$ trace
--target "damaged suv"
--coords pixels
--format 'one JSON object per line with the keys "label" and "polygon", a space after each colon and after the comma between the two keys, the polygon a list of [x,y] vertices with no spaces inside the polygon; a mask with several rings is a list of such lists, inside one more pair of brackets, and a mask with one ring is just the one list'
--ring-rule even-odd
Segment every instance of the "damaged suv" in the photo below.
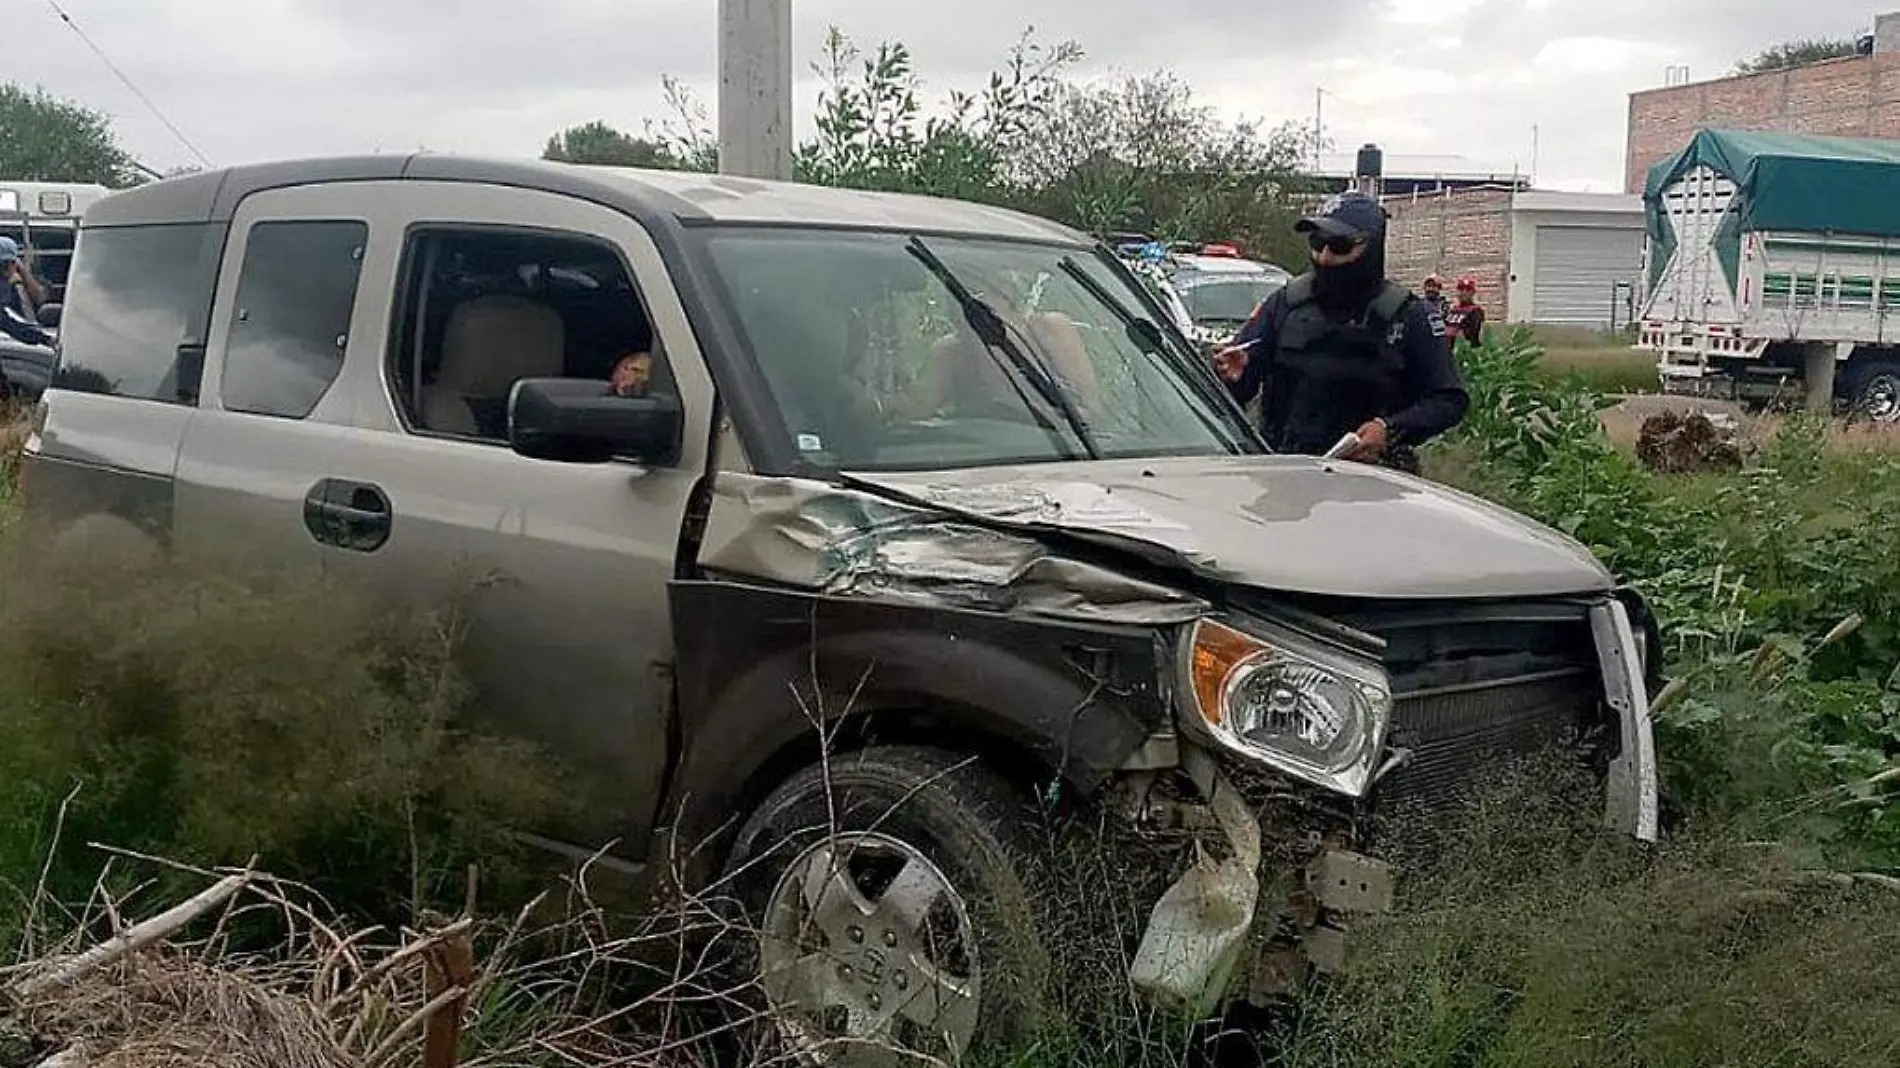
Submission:
{"label": "damaged suv", "polygon": [[[1028,832],[1038,799],[1134,797],[1129,822],[1199,813],[1227,844],[1171,871],[1130,970],[1134,985],[1163,1004],[1199,1012],[1250,986],[1260,928],[1317,968],[1336,967],[1348,917],[1389,906],[1395,876],[1358,834],[1359,821],[1400,799],[1427,805],[1481,776],[1497,754],[1569,746],[1597,761],[1606,822],[1641,839],[1656,835],[1656,777],[1645,681],[1659,644],[1645,608],[1573,541],[1473,498],[1373,466],[1270,454],[1193,347],[1112,253],[1062,226],[974,204],[722,178],[423,155],[247,166],[159,182],[104,199],[85,214],[72,273],[59,372],[27,450],[26,512],[58,538],[111,532],[160,550],[326,569],[411,598],[469,597],[468,657],[484,716],[563,760],[578,816],[533,840],[580,857],[611,841],[624,868],[686,866],[689,879],[729,878],[758,933],[749,957],[786,1039],[822,1060],[831,1038],[889,1040],[951,1060],[1012,1033],[1021,970],[1047,966]],[[1266,904],[1263,883],[1299,882],[1304,908]],[[1292,827],[1276,802],[1291,795],[1315,801]]]}

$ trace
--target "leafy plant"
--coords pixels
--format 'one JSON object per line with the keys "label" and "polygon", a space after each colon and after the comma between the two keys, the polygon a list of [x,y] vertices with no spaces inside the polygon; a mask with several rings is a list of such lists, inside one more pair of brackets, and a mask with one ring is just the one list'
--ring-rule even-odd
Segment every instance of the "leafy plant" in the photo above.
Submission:
{"label": "leafy plant", "polygon": [[1900,534],[1887,519],[1900,504],[1900,467],[1890,457],[1831,454],[1826,424],[1810,417],[1791,418],[1741,474],[1686,481],[1650,474],[1609,443],[1598,416],[1606,402],[1576,381],[1538,375],[1539,346],[1521,330],[1458,350],[1473,401],[1471,415],[1451,444],[1471,457],[1477,479],[1505,502],[1584,541],[1624,579],[1643,591],[1664,623],[1675,681],[1658,708],[1660,740],[1675,804],[1701,821],[1741,822],[1764,833],[1796,829],[1854,859],[1900,867],[1900,828],[1893,791],[1900,767]]}

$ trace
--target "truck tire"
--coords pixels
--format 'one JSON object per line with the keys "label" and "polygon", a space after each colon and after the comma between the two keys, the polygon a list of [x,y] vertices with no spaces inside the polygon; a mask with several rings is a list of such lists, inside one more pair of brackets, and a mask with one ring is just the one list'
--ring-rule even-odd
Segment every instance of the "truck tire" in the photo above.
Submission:
{"label": "truck tire", "polygon": [[1035,887],[1043,885],[1037,851],[1028,833],[1036,817],[1024,797],[994,773],[966,758],[932,748],[880,747],[838,756],[828,766],[801,771],[774,792],[741,829],[728,863],[728,885],[747,916],[739,963],[747,980],[756,980],[770,1021],[762,1038],[797,1064],[839,1065],[932,1063],[961,1063],[1010,1049],[1033,1029],[1049,969]]}
{"label": "truck tire", "polygon": [[1883,360],[1870,362],[1855,372],[1852,381],[1849,415],[1853,420],[1885,425],[1900,422],[1900,361]]}

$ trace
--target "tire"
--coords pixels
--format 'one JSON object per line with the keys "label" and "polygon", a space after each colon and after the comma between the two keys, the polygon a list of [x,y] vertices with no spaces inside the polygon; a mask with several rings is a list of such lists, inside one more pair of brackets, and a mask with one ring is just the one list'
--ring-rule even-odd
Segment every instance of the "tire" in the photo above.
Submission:
{"label": "tire", "polygon": [[1900,421],[1900,363],[1884,361],[1869,364],[1855,374],[1850,399],[1850,416],[1856,420],[1862,420],[1880,425],[1890,425]]}
{"label": "tire", "polygon": [[769,1014],[764,1040],[799,1064],[832,1066],[929,1063],[892,1052],[893,1045],[952,1064],[1005,1052],[1034,1030],[1049,970],[1034,887],[1042,884],[1038,851],[1028,833],[1036,817],[1024,798],[1000,777],[969,759],[935,749],[890,747],[838,756],[826,771],[815,766],[796,775],[773,793],[740,831],[728,864],[728,885],[746,913],[748,928],[739,964],[758,988]]}

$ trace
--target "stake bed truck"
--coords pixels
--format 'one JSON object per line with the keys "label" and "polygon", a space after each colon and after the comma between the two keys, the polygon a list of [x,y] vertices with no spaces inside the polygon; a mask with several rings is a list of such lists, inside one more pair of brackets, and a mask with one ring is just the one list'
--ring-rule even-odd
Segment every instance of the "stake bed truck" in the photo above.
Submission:
{"label": "stake bed truck", "polygon": [[1800,397],[1813,384],[1834,406],[1879,422],[1900,421],[1900,142],[1704,129],[1686,147],[1650,169],[1644,194],[1647,223],[1639,347],[1656,353],[1664,391],[1756,401]]}

